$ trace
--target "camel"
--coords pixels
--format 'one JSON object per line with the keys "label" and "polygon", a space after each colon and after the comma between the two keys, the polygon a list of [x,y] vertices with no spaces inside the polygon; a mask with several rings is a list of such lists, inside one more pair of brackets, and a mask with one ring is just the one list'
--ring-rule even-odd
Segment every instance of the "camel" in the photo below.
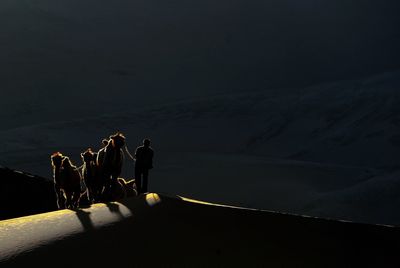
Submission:
{"label": "camel", "polygon": [[100,201],[104,183],[99,175],[98,169],[96,164],[97,154],[93,152],[91,148],[88,148],[85,152],[81,153],[81,157],[83,161],[82,176],[84,180],[87,187],[89,203],[94,203]]}
{"label": "camel", "polygon": [[53,168],[53,174],[55,191],[57,196],[57,204],[59,209],[69,208],[74,209],[79,206],[79,200],[81,196],[81,176],[76,166],[73,165],[68,157],[64,156],[59,152],[57,152],[51,155],[51,160]]}
{"label": "camel", "polygon": [[108,140],[107,139],[103,140],[104,147],[99,150],[96,161],[100,178],[104,183],[103,197],[107,200],[112,200],[124,198],[126,195],[125,189],[118,179],[121,173],[124,159],[124,155],[122,149],[125,144],[125,137],[122,133],[118,132],[115,134],[110,136]]}

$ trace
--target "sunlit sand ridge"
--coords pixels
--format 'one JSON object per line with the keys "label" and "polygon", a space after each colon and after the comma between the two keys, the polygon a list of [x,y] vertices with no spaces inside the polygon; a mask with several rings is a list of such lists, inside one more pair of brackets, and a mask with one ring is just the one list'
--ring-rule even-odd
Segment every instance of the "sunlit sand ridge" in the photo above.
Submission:
{"label": "sunlit sand ridge", "polygon": [[80,265],[95,265],[102,268],[111,265],[125,265],[129,267],[148,265],[196,267],[231,266],[244,265],[248,267],[260,266],[283,267],[342,267],[347,264],[353,267],[373,264],[382,267],[395,267],[400,265],[400,261],[397,256],[397,246],[400,240],[398,228],[335,221],[262,211],[231,207],[183,198],[151,193],[146,195],[117,202],[95,205],[89,208],[75,211],[63,210],[0,222],[0,264],[10,267],[37,264],[52,265],[56,261],[58,266],[65,267],[73,265],[79,259]]}

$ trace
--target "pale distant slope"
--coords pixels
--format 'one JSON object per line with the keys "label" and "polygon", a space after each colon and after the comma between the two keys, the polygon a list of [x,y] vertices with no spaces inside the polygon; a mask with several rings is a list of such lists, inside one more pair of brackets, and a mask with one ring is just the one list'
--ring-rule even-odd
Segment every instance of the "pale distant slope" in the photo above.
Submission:
{"label": "pale distant slope", "polygon": [[185,199],[173,198],[163,195],[150,194],[120,202],[96,205],[91,208],[75,211],[65,210],[0,222],[0,264],[9,267],[19,267],[29,265],[68,267],[76,265],[82,266],[111,267],[251,267],[398,267],[400,264],[397,247],[400,240],[398,228],[332,221],[268,212],[212,205]]}
{"label": "pale distant slope", "polygon": [[[27,157],[39,155],[54,150],[66,150],[75,154],[89,146],[97,149],[101,144],[101,139],[117,130],[123,131],[128,137],[128,145],[132,151],[144,136],[148,136],[154,139],[156,149],[165,152],[200,152],[252,154],[277,158],[311,161],[313,162],[372,168],[398,166],[397,158],[400,133],[400,109],[398,105],[400,98],[400,72],[396,71],[367,79],[337,82],[304,88],[260,91],[252,93],[233,94],[193,99],[161,105],[155,105],[138,111],[129,107],[118,113],[109,113],[105,111],[102,115],[71,120],[60,118],[59,122],[16,128],[0,132],[1,148],[1,161],[14,166],[14,157]],[[38,163],[48,160],[34,157],[31,161]]]}
{"label": "pale distant slope", "polygon": [[321,217],[327,217],[341,219],[350,219],[354,221],[377,223],[392,223],[400,226],[400,213],[397,211],[400,206],[400,172],[398,171],[370,178],[370,179],[358,184],[353,185],[349,187],[334,190],[320,195],[307,206],[304,211],[310,215],[317,215]]}
{"label": "pale distant slope", "polygon": [[[0,100],[2,128],[75,117],[81,114],[89,115],[120,109],[115,107],[118,102],[122,107],[141,106],[184,98],[214,94],[260,90],[275,88],[294,87],[365,76],[400,68],[399,3],[391,0],[368,0],[357,2],[326,0],[284,0],[257,1],[233,0],[199,0],[193,1],[127,0],[105,1],[83,0],[1,0],[0,5],[0,87],[2,94]],[[55,107],[61,109],[52,113]]]}

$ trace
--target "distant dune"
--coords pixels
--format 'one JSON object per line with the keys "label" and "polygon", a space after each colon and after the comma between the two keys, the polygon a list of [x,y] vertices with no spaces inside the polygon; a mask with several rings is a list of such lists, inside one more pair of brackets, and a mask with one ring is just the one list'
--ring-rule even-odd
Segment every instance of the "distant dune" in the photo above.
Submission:
{"label": "distant dune", "polygon": [[[138,110],[134,107],[120,112],[69,120],[63,119],[55,123],[38,124],[0,131],[0,164],[47,178],[51,178],[50,154],[58,150],[69,156],[75,164],[81,165],[80,153],[90,147],[97,151],[101,146],[101,140],[117,130],[123,131],[127,137],[128,148],[132,151],[140,144],[143,137],[151,137],[156,151],[155,168],[151,171],[150,190],[179,194],[219,203],[373,223],[400,225],[400,195],[398,146],[400,111],[399,70],[364,79],[323,84],[311,87],[232,94],[225,94],[152,106]],[[127,178],[133,177],[133,162],[127,157],[122,174]]]}
{"label": "distant dune", "polygon": [[0,131],[0,138],[3,145],[0,151],[0,161],[5,165],[16,167],[30,164],[33,166],[46,164],[46,169],[32,169],[36,174],[48,174],[48,159],[42,155],[53,150],[65,150],[75,154],[89,146],[97,150],[101,145],[101,139],[117,130],[123,131],[128,137],[128,145],[133,149],[145,135],[154,138],[157,149],[164,152],[190,152],[237,153],[341,165],[375,168],[392,168],[398,166],[397,155],[398,149],[400,110],[397,104],[400,100],[400,70],[364,79],[334,82],[303,88],[294,88],[286,90],[269,90],[245,93],[216,95],[205,97],[192,98],[182,101],[150,106],[146,108],[126,107],[118,112],[105,112],[95,116],[82,116],[75,119],[61,118],[56,122],[31,125]]}
{"label": "distant dune", "polygon": [[287,267],[399,267],[398,248],[400,240],[399,229],[394,227],[361,224],[335,221],[216,205],[183,198],[172,197],[152,193],[119,202],[95,205],[90,208],[75,211],[65,210],[9,220],[0,222],[0,264],[5,267],[39,266],[75,267],[77,263],[81,266],[112,267]]}

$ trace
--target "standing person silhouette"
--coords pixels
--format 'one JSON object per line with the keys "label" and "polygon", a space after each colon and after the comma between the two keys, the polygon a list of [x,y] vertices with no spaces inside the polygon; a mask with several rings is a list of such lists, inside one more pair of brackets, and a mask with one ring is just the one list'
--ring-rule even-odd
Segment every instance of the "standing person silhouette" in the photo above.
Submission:
{"label": "standing person silhouette", "polygon": [[149,169],[153,169],[153,161],[154,151],[150,146],[151,140],[146,138],[143,141],[143,145],[136,148],[135,154],[134,159],[135,157],[135,178],[137,186],[138,193],[143,193],[147,192],[148,186],[148,177]]}

